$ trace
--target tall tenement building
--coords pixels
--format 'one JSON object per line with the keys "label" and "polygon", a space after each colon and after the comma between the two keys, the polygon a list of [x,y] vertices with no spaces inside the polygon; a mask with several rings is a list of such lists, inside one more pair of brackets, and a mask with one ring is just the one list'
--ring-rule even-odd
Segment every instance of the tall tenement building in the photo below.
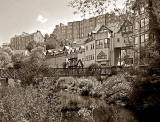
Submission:
{"label": "tall tenement building", "polygon": [[61,40],[62,41],[69,40],[74,41],[78,41],[82,43],[84,43],[83,40],[88,37],[88,33],[92,32],[97,26],[105,25],[107,26],[118,21],[117,16],[114,14],[103,14],[105,15],[96,16],[98,17],[93,17],[88,19],[84,19],[80,21],[68,22],[68,24],[66,26],[60,23],[60,25],[56,25],[56,26],[53,32],[57,37],[57,39]]}
{"label": "tall tenement building", "polygon": [[11,48],[14,50],[25,50],[27,46],[29,43],[29,42],[34,41],[38,43],[44,42],[44,38],[40,31],[37,31],[37,32],[30,34],[24,32],[20,35],[15,35],[15,36],[11,38],[10,43]]}
{"label": "tall tenement building", "polygon": [[133,9],[135,13],[134,29],[135,41],[135,50],[138,50],[139,53],[135,53],[135,57],[139,59],[137,63],[142,65],[147,64],[149,60],[147,56],[142,53],[140,52],[142,52],[142,48],[143,48],[147,49],[150,44],[149,40],[153,40],[151,39],[153,35],[150,30],[149,27],[150,29],[150,15],[148,9],[147,10],[148,3],[142,3],[138,5],[136,4],[134,4]]}
{"label": "tall tenement building", "polygon": [[80,22],[78,21],[76,21],[72,23],[73,25],[73,40],[79,39],[80,37]]}

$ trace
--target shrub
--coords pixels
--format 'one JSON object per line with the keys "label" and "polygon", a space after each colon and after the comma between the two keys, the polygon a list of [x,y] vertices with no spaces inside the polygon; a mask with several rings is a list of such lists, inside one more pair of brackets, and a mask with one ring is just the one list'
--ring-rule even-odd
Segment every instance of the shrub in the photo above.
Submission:
{"label": "shrub", "polygon": [[139,121],[146,122],[154,122],[158,120],[159,120],[159,114],[158,114],[160,110],[160,104],[159,106],[160,98],[160,57],[157,57],[152,64],[150,64],[148,68],[147,67],[146,72],[139,72],[139,76],[138,74],[134,84],[134,88],[132,94],[130,98],[129,105],[131,109],[135,112]]}
{"label": "shrub", "polygon": [[24,121],[39,122],[50,121],[59,122],[60,120],[59,101],[59,97],[57,93],[53,91],[57,90],[56,89],[55,85],[51,81],[47,81],[40,84],[38,88],[34,88],[33,86],[28,86],[25,88],[18,86],[15,88],[10,87],[6,88],[6,94],[0,101],[0,113],[2,113],[3,121],[13,122]]}

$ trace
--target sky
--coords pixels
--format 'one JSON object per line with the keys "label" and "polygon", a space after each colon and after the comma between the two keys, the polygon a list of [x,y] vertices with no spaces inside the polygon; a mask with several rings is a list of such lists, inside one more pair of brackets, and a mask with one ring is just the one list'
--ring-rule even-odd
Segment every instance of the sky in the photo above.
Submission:
{"label": "sky", "polygon": [[67,6],[70,0],[0,0],[0,45],[3,43],[9,42],[11,37],[16,36],[14,35],[19,35],[23,32],[32,33],[38,31],[36,30],[40,30],[43,34],[48,33],[52,33],[54,28],[56,24],[62,23],[67,24],[67,22],[77,21],[78,20],[82,20],[81,16],[77,14],[78,15],[73,14],[73,9]]}

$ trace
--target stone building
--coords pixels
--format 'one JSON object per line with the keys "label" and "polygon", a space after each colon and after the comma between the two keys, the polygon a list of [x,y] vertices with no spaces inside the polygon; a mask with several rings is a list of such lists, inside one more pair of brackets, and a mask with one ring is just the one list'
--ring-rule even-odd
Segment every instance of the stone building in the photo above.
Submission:
{"label": "stone building", "polygon": [[[88,37],[88,33],[92,32],[98,25],[107,25],[105,26],[109,27],[109,25],[115,23],[117,21],[119,21],[117,16],[114,14],[103,14],[105,15],[101,15],[94,17],[90,18],[81,20],[81,21],[68,22],[68,23],[65,27],[61,22],[60,25],[56,25],[56,26],[53,32],[56,36],[57,34],[57,39],[62,40],[68,40],[77,41],[79,43],[84,44],[84,42]],[[62,31],[63,29],[63,33]]]}
{"label": "stone building", "polygon": [[75,21],[74,23],[73,21],[73,39],[75,42],[75,40],[80,38],[80,22],[79,21]]}
{"label": "stone building", "polygon": [[33,42],[39,43],[43,43],[44,42],[44,38],[40,31],[37,31],[37,32],[30,34],[24,32],[20,35],[17,36],[17,35],[11,38],[10,43],[10,45],[13,50],[25,50],[29,43],[30,42],[35,41]]}
{"label": "stone building", "polygon": [[[121,23],[119,23],[119,25],[116,30],[115,30],[113,34],[112,49],[112,65],[116,66],[118,65],[122,65],[127,63],[129,66],[130,63],[130,65],[134,64],[134,52],[135,54],[134,47],[134,43],[135,39],[134,41],[133,24],[128,20],[126,20]],[[127,59],[127,62],[126,61]]]}
{"label": "stone building", "polygon": [[67,31],[67,39],[69,40],[73,40],[73,22],[68,22]]}
{"label": "stone building", "polygon": [[139,53],[137,53],[135,54],[137,59],[138,59],[138,60],[137,64],[142,65],[147,64],[149,60],[147,56],[146,56],[142,53],[141,53],[144,48],[146,48],[146,49],[151,45],[149,41],[150,39],[151,37],[152,39],[153,34],[151,33],[149,29],[150,27],[150,17],[149,10],[147,8],[148,4],[146,0],[146,3],[142,3],[137,5],[136,2],[133,7],[133,8],[135,15],[134,27],[135,43],[135,49],[138,50]]}

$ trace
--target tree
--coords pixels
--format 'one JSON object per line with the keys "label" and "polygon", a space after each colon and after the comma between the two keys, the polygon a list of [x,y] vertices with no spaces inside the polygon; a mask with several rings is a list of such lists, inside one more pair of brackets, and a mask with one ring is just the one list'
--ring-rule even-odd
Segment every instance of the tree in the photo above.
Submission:
{"label": "tree", "polygon": [[[69,2],[69,6],[70,6],[75,9],[75,10],[74,14],[79,13],[83,14],[83,16],[90,15],[94,16],[97,15],[105,14],[105,13],[109,12],[108,9],[110,10],[110,13],[116,13],[120,15],[124,14],[124,12],[128,12],[129,15],[132,12],[128,11],[130,10],[132,5],[134,0],[125,0],[123,4],[124,5],[126,6],[122,9],[118,8],[117,5],[117,1],[119,0],[71,0],[73,1]],[[111,6],[114,8],[109,7]],[[129,10],[127,10],[128,8]],[[112,9],[114,10],[111,10]]]}
{"label": "tree", "polygon": [[39,47],[36,48],[31,51],[31,55],[30,56],[23,59],[20,64],[20,68],[18,69],[17,70],[18,80],[19,78],[22,82],[22,83],[24,86],[29,85],[31,84],[36,85],[40,82],[35,80],[36,78],[37,80],[37,78],[42,80],[42,79],[47,72],[48,71],[48,67],[45,63],[45,58],[43,53],[43,49]]}
{"label": "tree", "polygon": [[5,67],[9,64],[10,60],[10,57],[8,53],[1,50],[0,51],[0,67],[3,68],[7,68]]}
{"label": "tree", "polygon": [[47,50],[52,49],[56,49],[58,45],[58,41],[57,40],[54,36],[51,36],[46,40],[45,45],[46,43],[46,48]]}
{"label": "tree", "polygon": [[[148,7],[147,9],[149,13],[150,19],[150,29],[151,35],[148,46],[150,48],[145,47],[145,48],[149,49],[144,51],[150,52],[149,53],[151,57],[152,57],[148,67],[146,68],[145,72],[142,72],[141,68],[138,73],[136,74],[138,74],[133,86],[134,86],[134,88],[131,97],[130,96],[129,106],[135,113],[135,114],[140,122],[154,122],[158,120],[159,120],[159,116],[158,112],[160,111],[160,104],[159,106],[160,98],[160,49],[160,23],[159,14],[160,8],[156,5],[160,5],[160,1],[152,0],[136,0],[136,4],[139,8],[141,4],[148,3]],[[145,52],[143,55],[144,55],[147,53]]]}
{"label": "tree", "polygon": [[49,37],[49,36],[50,35],[46,34],[45,34],[44,39],[45,43]]}
{"label": "tree", "polygon": [[13,66],[15,69],[19,69],[21,65],[21,63],[24,57],[22,54],[14,54],[16,55],[12,55],[11,59],[12,59]]}
{"label": "tree", "polygon": [[38,44],[34,41],[33,41],[29,42],[29,43],[26,48],[30,53],[31,51],[31,50],[35,48],[37,45]]}
{"label": "tree", "polygon": [[9,47],[6,47],[2,48],[2,51],[7,52],[5,53],[9,53],[7,54],[11,56],[13,55],[13,52],[11,48]]}

